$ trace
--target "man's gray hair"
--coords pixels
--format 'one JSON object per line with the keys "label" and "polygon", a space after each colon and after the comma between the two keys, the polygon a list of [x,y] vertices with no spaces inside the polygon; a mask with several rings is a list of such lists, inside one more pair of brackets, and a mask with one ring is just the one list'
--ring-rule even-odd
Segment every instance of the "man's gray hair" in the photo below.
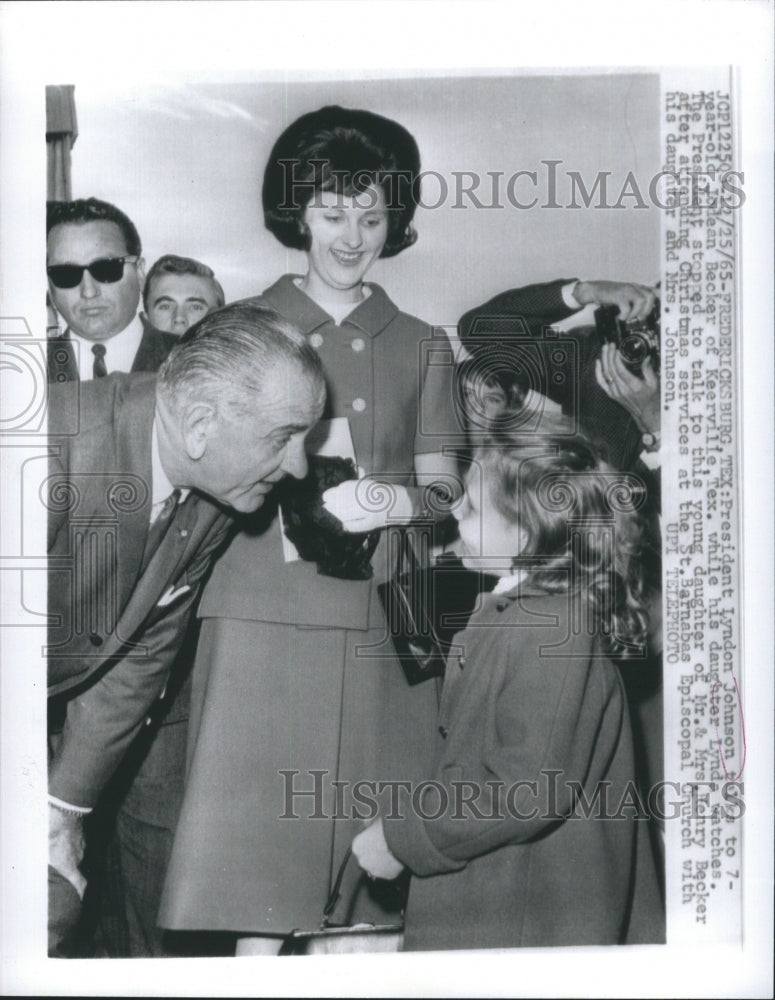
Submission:
{"label": "man's gray hair", "polygon": [[325,390],[323,370],[319,357],[299,331],[273,310],[252,300],[242,300],[209,313],[186,332],[171,352],[158,372],[159,388],[180,411],[190,399],[206,400],[233,418],[242,416],[255,407],[256,397],[262,393],[266,378],[277,378],[279,370],[295,366],[318,386],[322,397]]}

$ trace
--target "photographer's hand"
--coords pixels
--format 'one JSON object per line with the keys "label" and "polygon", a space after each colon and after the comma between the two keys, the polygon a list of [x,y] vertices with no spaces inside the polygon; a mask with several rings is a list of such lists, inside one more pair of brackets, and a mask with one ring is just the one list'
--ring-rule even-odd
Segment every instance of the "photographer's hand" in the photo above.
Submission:
{"label": "photographer's hand", "polygon": [[581,307],[589,304],[614,305],[619,307],[619,319],[624,322],[645,320],[654,307],[658,296],[654,289],[640,284],[605,281],[578,281],[573,290],[573,296]]}
{"label": "photographer's hand", "polygon": [[642,432],[658,434],[660,429],[660,384],[659,377],[653,369],[651,358],[647,358],[642,369],[643,379],[640,378],[626,367],[615,344],[606,342],[595,365],[596,378],[599,384],[609,397],[617,402],[630,413]]}

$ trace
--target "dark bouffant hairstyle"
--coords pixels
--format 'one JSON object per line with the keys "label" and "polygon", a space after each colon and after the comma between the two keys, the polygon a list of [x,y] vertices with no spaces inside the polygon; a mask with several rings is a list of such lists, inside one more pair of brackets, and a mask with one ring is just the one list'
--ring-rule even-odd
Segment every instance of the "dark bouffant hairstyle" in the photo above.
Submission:
{"label": "dark bouffant hairstyle", "polygon": [[560,418],[547,422],[547,432],[529,434],[498,430],[479,457],[493,504],[508,521],[519,524],[526,536],[525,544],[513,563],[527,571],[529,582],[547,591],[576,593],[588,609],[590,625],[601,633],[611,654],[621,658],[644,655],[649,620],[643,603],[643,522],[639,511],[645,499],[644,485],[635,474],[618,472],[602,462],[589,440],[569,432]]}
{"label": "dark bouffant hairstyle", "polygon": [[62,224],[82,224],[95,221],[106,221],[115,223],[122,232],[128,255],[141,257],[142,249],[140,237],[134,224],[127,215],[114,205],[96,198],[68,201],[47,201],[46,235],[56,226]]}
{"label": "dark bouffant hairstyle", "polygon": [[310,247],[310,238],[303,221],[304,212],[317,191],[332,191],[351,198],[373,185],[382,189],[388,208],[388,236],[380,257],[394,256],[415,242],[417,235],[411,223],[417,206],[420,168],[420,156],[416,141],[406,129],[395,121],[365,110],[349,109],[331,105],[301,116],[282,133],[271,151],[264,176],[262,197],[265,225],[284,246],[307,251]]}

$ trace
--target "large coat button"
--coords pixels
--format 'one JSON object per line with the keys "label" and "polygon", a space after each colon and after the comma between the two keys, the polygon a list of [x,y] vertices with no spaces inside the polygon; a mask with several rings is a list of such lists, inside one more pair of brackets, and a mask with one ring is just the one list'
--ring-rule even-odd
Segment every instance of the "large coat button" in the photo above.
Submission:
{"label": "large coat button", "polygon": [[357,412],[361,412],[365,411],[366,407],[366,401],[362,398],[358,397],[353,400],[352,404],[352,408]]}
{"label": "large coat button", "polygon": [[312,347],[317,349],[322,346],[323,342],[323,338],[321,334],[317,333],[312,333],[309,338],[309,342]]}
{"label": "large coat button", "polygon": [[440,725],[438,728],[438,730],[443,739],[446,739],[448,734],[448,728]]}
{"label": "large coat button", "polygon": [[95,633],[91,633],[89,636],[89,639],[93,646],[98,647],[102,645],[103,641],[102,637]]}
{"label": "large coat button", "polygon": [[352,350],[357,353],[364,351],[365,347],[365,342],[363,338],[358,337],[352,340],[351,346]]}

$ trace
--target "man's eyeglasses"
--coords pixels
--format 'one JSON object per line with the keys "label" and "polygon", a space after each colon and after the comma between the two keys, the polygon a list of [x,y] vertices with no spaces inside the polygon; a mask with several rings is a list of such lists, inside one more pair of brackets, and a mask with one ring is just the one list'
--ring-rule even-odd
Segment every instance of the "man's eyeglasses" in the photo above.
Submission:
{"label": "man's eyeglasses", "polygon": [[92,277],[100,283],[115,283],[122,279],[124,272],[124,263],[130,263],[135,264],[139,260],[139,256],[125,256],[121,257],[98,259],[87,265],[61,264],[48,266],[46,270],[49,278],[54,286],[61,289],[68,289],[77,287],[82,281],[84,271],[88,270]]}

